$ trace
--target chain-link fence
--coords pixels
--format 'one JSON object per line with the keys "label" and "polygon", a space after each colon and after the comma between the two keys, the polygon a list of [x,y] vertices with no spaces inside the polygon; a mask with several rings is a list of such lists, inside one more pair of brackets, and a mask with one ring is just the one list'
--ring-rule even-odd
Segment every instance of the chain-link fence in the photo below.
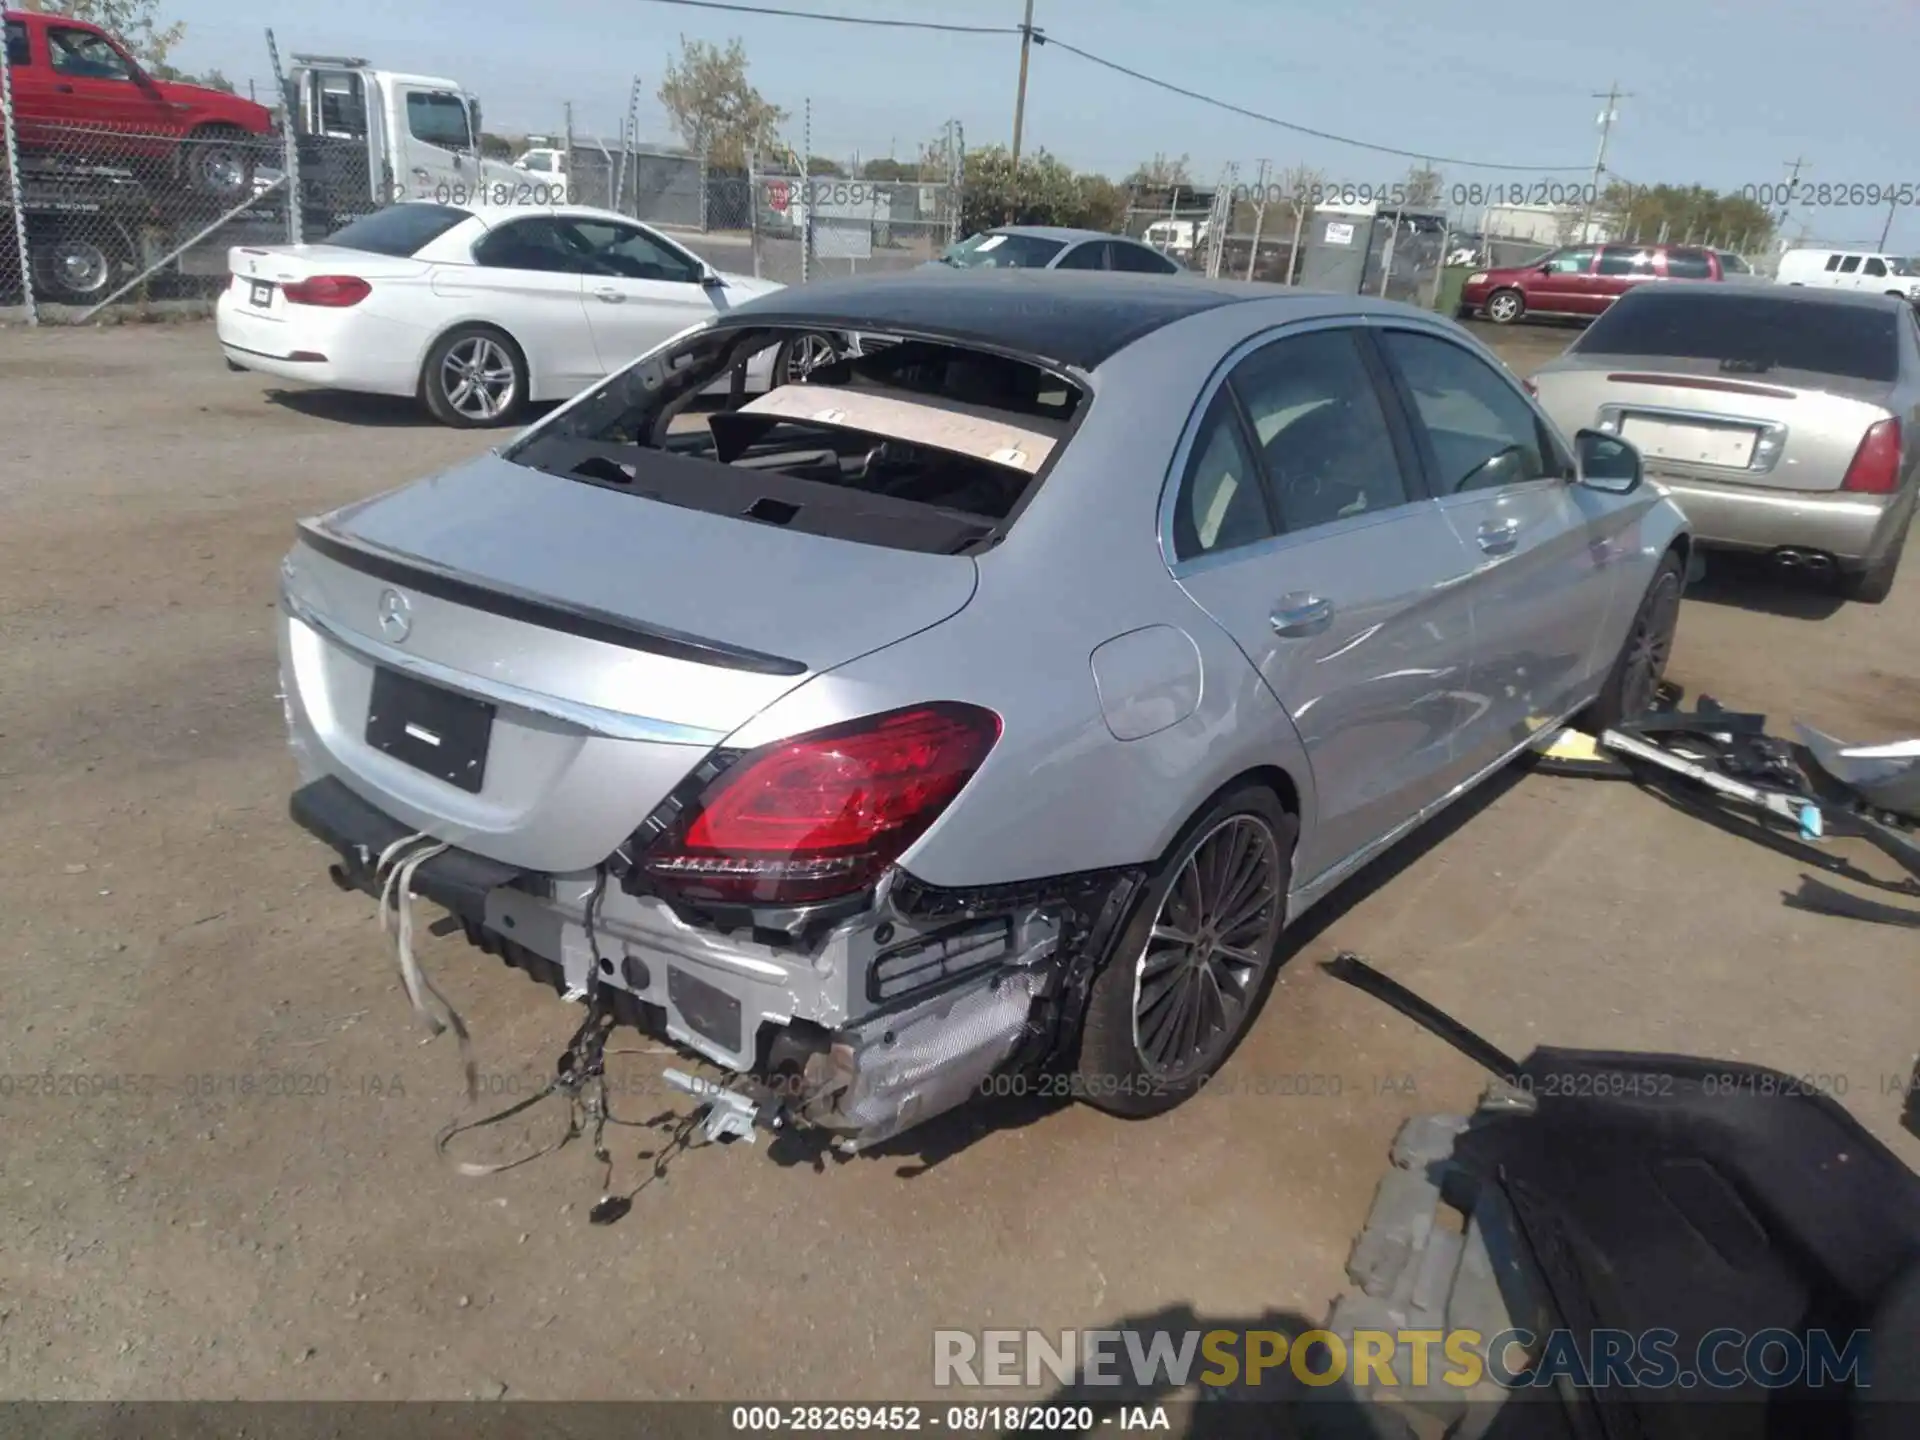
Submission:
{"label": "chain-link fence", "polygon": [[951,121],[916,162],[842,160],[810,154],[812,103],[806,101],[800,147],[754,146],[749,154],[722,160],[631,140],[610,144],[566,122],[568,197],[578,203],[604,206],[663,229],[719,267],[791,285],[829,276],[908,268],[931,261],[958,238],[963,160],[960,127]]}

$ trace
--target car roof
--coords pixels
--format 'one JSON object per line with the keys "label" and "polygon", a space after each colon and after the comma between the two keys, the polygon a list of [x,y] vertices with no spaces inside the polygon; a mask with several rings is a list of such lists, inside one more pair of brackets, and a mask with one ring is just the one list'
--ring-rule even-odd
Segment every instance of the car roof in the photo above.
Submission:
{"label": "car roof", "polygon": [[1866,309],[1905,309],[1911,303],[1902,297],[1875,291],[1859,291],[1795,285],[1724,285],[1690,284],[1675,286],[1654,284],[1635,286],[1614,302],[1616,306],[1629,299],[1645,305],[1644,295],[1702,297],[1698,303],[1731,303],[1736,300],[1759,298],[1785,303],[1818,306],[1849,306]]}
{"label": "car roof", "polygon": [[1129,238],[1091,229],[1034,225],[1005,225],[992,227],[986,233],[1060,240],[1064,241],[1094,239],[1125,239]]}
{"label": "car roof", "polygon": [[531,215],[548,215],[579,219],[593,219],[614,221],[651,230],[645,223],[606,208],[585,205],[560,203],[546,205],[528,204],[480,205],[471,204],[458,207],[480,220],[490,228],[510,220]]}
{"label": "car roof", "polygon": [[780,290],[731,310],[720,324],[727,329],[763,324],[840,330],[909,333],[987,347],[1091,371],[1122,350],[1158,330],[1196,314],[1239,303],[1291,301],[1305,319],[1323,311],[1405,311],[1407,307],[1388,302],[1294,290],[1260,282],[1206,280],[1197,276],[1041,269],[972,271],[934,267],[827,280]]}

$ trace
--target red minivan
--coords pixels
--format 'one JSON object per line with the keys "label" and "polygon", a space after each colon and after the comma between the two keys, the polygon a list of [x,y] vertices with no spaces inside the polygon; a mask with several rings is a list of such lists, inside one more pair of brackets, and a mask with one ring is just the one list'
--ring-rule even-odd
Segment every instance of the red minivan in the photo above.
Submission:
{"label": "red minivan", "polygon": [[1527,265],[1473,272],[1465,283],[1458,312],[1459,319],[1481,314],[1498,324],[1510,324],[1528,315],[1590,317],[1599,314],[1631,286],[1650,280],[1720,281],[1753,273],[1743,260],[1702,246],[1607,244],[1564,247]]}
{"label": "red minivan", "polygon": [[137,163],[165,184],[184,181],[192,190],[222,198],[240,199],[251,187],[253,162],[272,126],[272,114],[260,104],[216,89],[152,78],[112,35],[96,26],[54,14],[6,11],[4,28],[20,148],[31,155],[54,155],[103,166]]}

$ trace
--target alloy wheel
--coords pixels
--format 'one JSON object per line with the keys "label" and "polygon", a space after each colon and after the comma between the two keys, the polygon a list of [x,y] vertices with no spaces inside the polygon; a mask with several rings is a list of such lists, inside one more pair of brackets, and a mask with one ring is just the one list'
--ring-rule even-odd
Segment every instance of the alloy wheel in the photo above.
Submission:
{"label": "alloy wheel", "polygon": [[1142,1063],[1159,1081],[1178,1084],[1202,1074],[1219,1061],[1243,1024],[1261,989],[1282,918],[1282,857],[1274,831],[1258,816],[1238,813],[1219,822],[1191,847],[1162,899],[1136,967],[1133,1012],[1133,1044]]}
{"label": "alloy wheel", "polygon": [[838,348],[825,336],[808,333],[789,343],[786,361],[786,377],[789,383],[804,383],[813,371],[821,366],[833,363],[838,357]]}
{"label": "alloy wheel", "polygon": [[1506,323],[1516,318],[1519,312],[1519,301],[1509,293],[1494,296],[1488,307],[1489,316],[1497,322]]}
{"label": "alloy wheel", "polygon": [[1681,601],[1680,577],[1670,570],[1661,574],[1642,608],[1628,642],[1622,698],[1622,712],[1629,717],[1644,714],[1653,707],[1672,649]]}
{"label": "alloy wheel", "polygon": [[504,413],[514,401],[517,384],[514,362],[501,344],[485,336],[472,336],[457,343],[449,349],[440,366],[440,384],[450,407],[465,417],[475,420],[492,420]]}

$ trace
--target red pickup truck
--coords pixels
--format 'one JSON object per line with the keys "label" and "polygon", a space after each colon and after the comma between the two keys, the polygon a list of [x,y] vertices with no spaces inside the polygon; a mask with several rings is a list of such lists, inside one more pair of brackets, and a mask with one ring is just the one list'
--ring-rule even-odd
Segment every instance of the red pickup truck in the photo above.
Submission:
{"label": "red pickup truck", "polygon": [[111,34],[94,25],[49,13],[6,11],[4,25],[20,149],[30,155],[56,154],[80,163],[138,166],[147,180],[185,184],[199,193],[238,200],[251,189],[253,164],[273,126],[270,112],[259,104],[216,89],[153,78]]}

